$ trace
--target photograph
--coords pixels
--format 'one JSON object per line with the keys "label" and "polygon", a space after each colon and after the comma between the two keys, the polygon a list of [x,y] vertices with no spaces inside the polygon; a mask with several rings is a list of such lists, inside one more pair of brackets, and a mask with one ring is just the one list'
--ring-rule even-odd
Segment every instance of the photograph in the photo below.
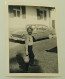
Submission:
{"label": "photograph", "polygon": [[13,3],[9,3],[11,4],[7,4],[7,30],[8,28],[7,33],[8,33],[7,40],[8,38],[7,43],[8,47],[6,52],[7,54],[6,53],[7,63],[7,71],[9,75],[18,76],[18,75],[21,76],[42,76],[46,75],[49,76],[49,75],[51,76],[56,74],[57,76],[59,73],[59,59],[57,38],[58,38],[57,33],[57,27],[58,27],[56,23],[57,21],[57,11],[56,6],[52,4],[54,6],[48,5],[34,4],[30,3],[32,4]]}

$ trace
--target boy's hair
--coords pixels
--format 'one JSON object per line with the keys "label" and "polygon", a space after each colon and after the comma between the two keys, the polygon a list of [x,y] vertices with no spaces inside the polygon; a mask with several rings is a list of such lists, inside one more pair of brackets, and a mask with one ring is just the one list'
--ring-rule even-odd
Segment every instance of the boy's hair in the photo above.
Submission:
{"label": "boy's hair", "polygon": [[27,29],[27,33],[30,28],[32,32],[33,30],[32,26],[29,26]]}

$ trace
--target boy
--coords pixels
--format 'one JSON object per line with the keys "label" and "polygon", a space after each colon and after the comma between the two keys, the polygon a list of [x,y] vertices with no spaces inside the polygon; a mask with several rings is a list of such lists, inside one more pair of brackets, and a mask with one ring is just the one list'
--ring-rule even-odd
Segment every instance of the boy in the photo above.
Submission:
{"label": "boy", "polygon": [[25,60],[28,62],[25,62],[21,56],[22,55],[18,55],[16,56],[17,62],[18,62],[20,66],[19,66],[22,70],[22,72],[28,72],[29,65],[33,66],[37,66],[34,64],[34,59],[33,46],[33,39],[34,39],[32,35],[33,30],[31,26],[30,25],[27,29],[27,35],[25,37],[25,42],[26,54],[26,58],[30,57],[29,58],[29,61]]}
{"label": "boy", "polygon": [[33,39],[32,34],[33,30],[31,26],[30,25],[27,29],[27,35],[25,37],[25,42],[26,54],[26,58],[29,58],[29,61],[25,60],[27,61],[26,63],[20,55],[18,55],[16,56],[17,62],[18,62],[20,66],[19,66],[22,70],[22,72],[28,72],[29,65],[34,66],[34,54],[32,48],[33,50]]}
{"label": "boy", "polygon": [[27,34],[25,39],[26,49],[26,56],[29,56],[29,65],[33,66],[34,64],[34,54],[32,48],[33,50],[33,39],[32,34],[33,30],[31,26],[30,25],[27,29]]}

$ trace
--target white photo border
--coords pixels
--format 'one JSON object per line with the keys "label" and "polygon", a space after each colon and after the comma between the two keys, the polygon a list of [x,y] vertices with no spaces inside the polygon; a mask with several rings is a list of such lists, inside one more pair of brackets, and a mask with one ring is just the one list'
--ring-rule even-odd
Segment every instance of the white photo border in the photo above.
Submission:
{"label": "white photo border", "polygon": [[[6,22],[6,28],[5,26],[6,32],[6,76],[15,76],[28,77],[41,77],[46,76],[44,77],[49,76],[61,76],[60,71],[60,50],[59,37],[58,23],[58,14],[57,10],[58,12],[57,5],[53,4],[46,4],[40,3],[36,3],[32,2],[34,3],[30,2],[5,2],[5,11],[6,13],[5,14],[6,18],[5,16]],[[57,39],[58,53],[58,73],[9,73],[9,38],[8,31],[9,33],[8,26],[8,5],[24,5],[28,6],[26,5],[31,6],[44,6],[53,7],[51,6],[55,7],[56,11],[56,17],[57,15],[56,20],[56,29]]]}

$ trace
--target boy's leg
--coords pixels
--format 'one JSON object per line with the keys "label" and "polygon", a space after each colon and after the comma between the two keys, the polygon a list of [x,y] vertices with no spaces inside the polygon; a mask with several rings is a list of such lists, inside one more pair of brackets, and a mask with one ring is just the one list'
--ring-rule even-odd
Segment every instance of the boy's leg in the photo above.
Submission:
{"label": "boy's leg", "polygon": [[29,65],[29,63],[26,63],[26,65],[25,70],[28,71]]}
{"label": "boy's leg", "polygon": [[32,50],[32,46],[28,46],[29,57],[30,59],[30,64],[34,64],[34,54]]}

